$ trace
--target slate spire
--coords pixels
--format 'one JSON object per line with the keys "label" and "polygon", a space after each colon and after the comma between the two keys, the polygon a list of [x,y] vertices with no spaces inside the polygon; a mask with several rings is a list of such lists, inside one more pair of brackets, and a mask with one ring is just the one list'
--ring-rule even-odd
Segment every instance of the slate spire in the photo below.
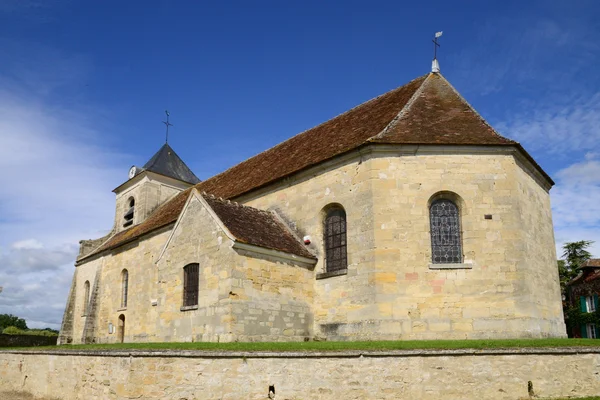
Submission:
{"label": "slate spire", "polygon": [[201,182],[189,168],[166,142],[158,151],[143,167],[144,170],[153,172],[192,184],[196,184]]}

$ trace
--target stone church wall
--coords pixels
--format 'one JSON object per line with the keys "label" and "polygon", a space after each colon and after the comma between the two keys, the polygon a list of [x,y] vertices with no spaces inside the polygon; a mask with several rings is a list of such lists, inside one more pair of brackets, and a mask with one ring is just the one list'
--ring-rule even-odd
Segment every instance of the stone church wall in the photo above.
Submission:
{"label": "stone church wall", "polygon": [[300,341],[312,338],[313,324],[313,317],[312,306],[314,298],[313,271],[294,262],[284,262],[268,256],[261,256],[247,252],[239,251],[239,261],[232,265],[232,287],[229,295],[231,300],[232,310],[233,334],[237,341]]}
{"label": "stone church wall", "polygon": [[[379,157],[372,163],[377,180],[374,186],[376,262],[380,278],[375,280],[377,287],[377,302],[384,318],[398,320],[398,331],[403,339],[457,339],[564,336],[564,329],[556,323],[563,318],[560,310],[553,307],[554,326],[546,325],[546,316],[530,308],[530,296],[537,291],[544,291],[543,300],[560,308],[560,295],[553,286],[557,278],[548,193],[530,178],[523,183],[536,198],[532,203],[519,194],[519,183],[525,174],[511,154],[445,154],[434,150],[429,154],[395,157]],[[433,196],[450,198],[459,206],[464,260],[462,265],[452,265],[452,269],[441,269],[432,263],[429,206]],[[544,215],[529,221],[523,221],[523,215]],[[534,235],[524,230],[532,225],[536,225]],[[537,251],[530,255],[526,249],[536,246]],[[532,290],[536,284],[542,285],[540,289]]]}
{"label": "stone church wall", "polygon": [[521,242],[523,246],[520,253],[521,258],[517,268],[523,273],[519,279],[525,284],[523,296],[528,299],[516,305],[518,315],[531,317],[528,329],[540,336],[546,336],[549,331],[553,335],[560,331],[562,337],[566,329],[564,322],[559,279],[557,273],[557,261],[550,200],[548,193],[540,187],[526,170],[518,167],[516,177],[517,184],[516,195],[519,200],[520,209],[518,213],[521,230]]}
{"label": "stone church wall", "polygon": [[[560,299],[548,192],[525,170],[510,149],[462,148],[389,147],[358,150],[235,200],[257,208],[276,211],[300,237],[308,235],[319,262],[314,267],[231,248],[233,243],[200,198],[191,198],[178,222],[78,266],[75,276],[72,329],[74,344],[93,334],[97,342],[116,342],[119,315],[126,317],[125,341],[170,341],[303,340],[309,338],[339,340],[544,337],[565,336]],[[437,196],[449,196],[459,207],[464,260],[460,265],[440,266],[431,264],[429,204]],[[322,224],[329,205],[343,206],[347,217],[348,269],[338,277],[325,274]],[[191,263],[200,263],[199,306],[183,309],[183,267]],[[93,314],[83,318],[83,292],[86,279],[95,290]],[[121,309],[122,269],[129,271],[129,301],[126,309]],[[108,334],[109,323],[115,327],[115,333]]]}
{"label": "stone church wall", "polygon": [[[164,253],[156,266],[158,274],[158,316],[150,322],[154,324],[158,336],[164,341],[231,341],[231,308],[229,291],[231,291],[231,268],[237,261],[236,254],[231,248],[231,242],[209,214],[207,210],[197,198],[192,198],[184,211],[179,224],[175,227],[173,235]],[[198,307],[182,311],[183,301],[183,293],[184,267],[191,263],[199,263],[199,290]]]}
{"label": "stone church wall", "polygon": [[[238,200],[258,208],[276,209],[293,222],[301,235],[310,235],[320,260],[315,269],[316,274],[324,271],[322,228],[325,206],[339,203],[346,209],[348,229],[348,274],[315,281],[315,296],[313,304],[315,319],[314,335],[335,339],[417,339],[460,338],[565,337],[560,306],[548,193],[518,165],[512,153],[476,148],[449,153],[449,149],[429,148],[420,153],[396,148],[374,153],[355,154],[336,164],[331,163],[303,173],[271,188]],[[464,263],[451,269],[437,269],[431,262],[429,207],[432,196],[447,195],[458,204],[460,210]]]}
{"label": "stone church wall", "polygon": [[[251,198],[239,199],[246,204],[257,208],[276,210],[286,219],[293,222],[300,237],[310,235],[312,242],[311,247],[317,254],[318,262],[310,279],[314,286],[314,298],[312,305],[314,316],[314,336],[323,338],[346,337],[366,332],[362,325],[370,326],[373,315],[378,313],[378,306],[375,301],[375,287],[372,283],[375,268],[373,251],[374,243],[372,190],[373,183],[371,159],[361,156],[359,152],[354,152],[348,156],[291,178],[281,185],[275,185],[270,191],[259,193]],[[323,220],[326,208],[332,205],[340,205],[344,208],[347,218],[348,262],[347,274],[325,279],[315,279],[315,275],[325,272],[323,241]]]}
{"label": "stone church wall", "polygon": [[[157,316],[151,301],[154,297],[155,267],[154,261],[157,252],[164,244],[170,231],[162,229],[156,232],[140,241],[136,241],[126,245],[104,256],[86,262],[76,267],[76,296],[73,328],[74,334],[73,343],[81,343],[81,338],[88,319],[95,316],[84,316],[84,281],[90,281],[90,293],[97,283],[99,287],[96,303],[97,311],[93,322],[94,328],[93,336],[96,342],[118,342],[119,315],[125,316],[125,341],[156,341],[154,326]],[[122,285],[122,272],[125,268],[128,272],[128,296],[127,307],[121,307]],[[109,333],[109,324],[114,325],[113,333]],[[96,274],[100,268],[102,273]],[[100,278],[100,282],[95,281]]]}

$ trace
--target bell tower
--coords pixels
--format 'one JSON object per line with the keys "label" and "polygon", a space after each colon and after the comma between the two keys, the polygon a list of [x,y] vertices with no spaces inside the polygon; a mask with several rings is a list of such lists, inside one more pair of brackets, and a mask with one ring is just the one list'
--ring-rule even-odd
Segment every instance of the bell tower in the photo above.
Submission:
{"label": "bell tower", "polygon": [[129,171],[128,180],[113,190],[116,195],[115,232],[119,232],[143,222],[156,208],[173,197],[178,193],[200,182],[196,176],[166,142],[143,167],[132,166]]}

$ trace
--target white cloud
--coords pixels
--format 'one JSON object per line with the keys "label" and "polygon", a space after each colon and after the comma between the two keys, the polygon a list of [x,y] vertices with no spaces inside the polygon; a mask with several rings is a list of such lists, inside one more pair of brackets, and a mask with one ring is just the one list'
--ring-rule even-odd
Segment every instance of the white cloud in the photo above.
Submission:
{"label": "white cloud", "polygon": [[583,161],[573,164],[561,170],[556,174],[557,180],[557,185],[551,192],[558,256],[562,254],[562,245],[566,242],[585,240],[595,241],[589,251],[594,255],[600,258],[600,160],[596,160],[593,154],[588,154]]}
{"label": "white cloud", "polygon": [[17,242],[13,243],[11,246],[12,248],[17,250],[30,249],[39,249],[43,248],[43,244],[37,240],[35,239],[27,239]]}
{"label": "white cloud", "polygon": [[[39,243],[40,247],[22,247],[14,248],[14,244],[9,251],[4,252],[0,250],[0,270],[4,271],[7,275],[11,275],[32,272],[47,271],[58,270],[61,266],[69,263],[72,265],[78,251],[76,244],[65,245],[49,249],[44,249],[40,242],[35,241],[36,246]],[[21,246],[23,242],[18,243]]]}
{"label": "white cloud", "polygon": [[592,95],[572,99],[565,104],[548,104],[543,102],[535,109],[529,112],[516,115],[507,122],[497,124],[498,131],[521,142],[528,148],[553,154],[564,154],[565,149],[572,151],[584,151],[597,149],[600,141],[600,92]]}
{"label": "white cloud", "polygon": [[[18,54],[17,60],[0,75],[0,159],[0,220],[0,286],[4,286],[0,298],[0,313],[11,313],[26,319],[31,327],[59,327],[74,270],[74,263],[78,248],[78,240],[100,237],[110,229],[114,215],[114,195],[110,191],[126,178],[126,172],[130,162],[121,154],[111,149],[99,127],[103,125],[103,120],[96,111],[75,106],[64,107],[54,92],[58,88],[62,94],[82,79],[81,63],[71,62],[56,52],[49,50],[42,53],[47,59],[42,63],[28,63],[26,57]],[[44,66],[37,71],[31,68],[17,71],[20,64]]]}

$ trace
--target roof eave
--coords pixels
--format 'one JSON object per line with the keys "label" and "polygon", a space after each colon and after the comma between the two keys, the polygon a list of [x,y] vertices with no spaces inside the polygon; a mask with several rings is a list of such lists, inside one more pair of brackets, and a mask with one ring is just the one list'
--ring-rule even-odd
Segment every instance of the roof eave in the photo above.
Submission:
{"label": "roof eave", "polygon": [[233,244],[232,248],[242,250],[248,251],[256,253],[263,255],[267,255],[284,261],[291,261],[297,263],[303,264],[309,266],[314,266],[319,261],[315,258],[311,258],[279,250],[264,247],[242,242],[236,239]]}

